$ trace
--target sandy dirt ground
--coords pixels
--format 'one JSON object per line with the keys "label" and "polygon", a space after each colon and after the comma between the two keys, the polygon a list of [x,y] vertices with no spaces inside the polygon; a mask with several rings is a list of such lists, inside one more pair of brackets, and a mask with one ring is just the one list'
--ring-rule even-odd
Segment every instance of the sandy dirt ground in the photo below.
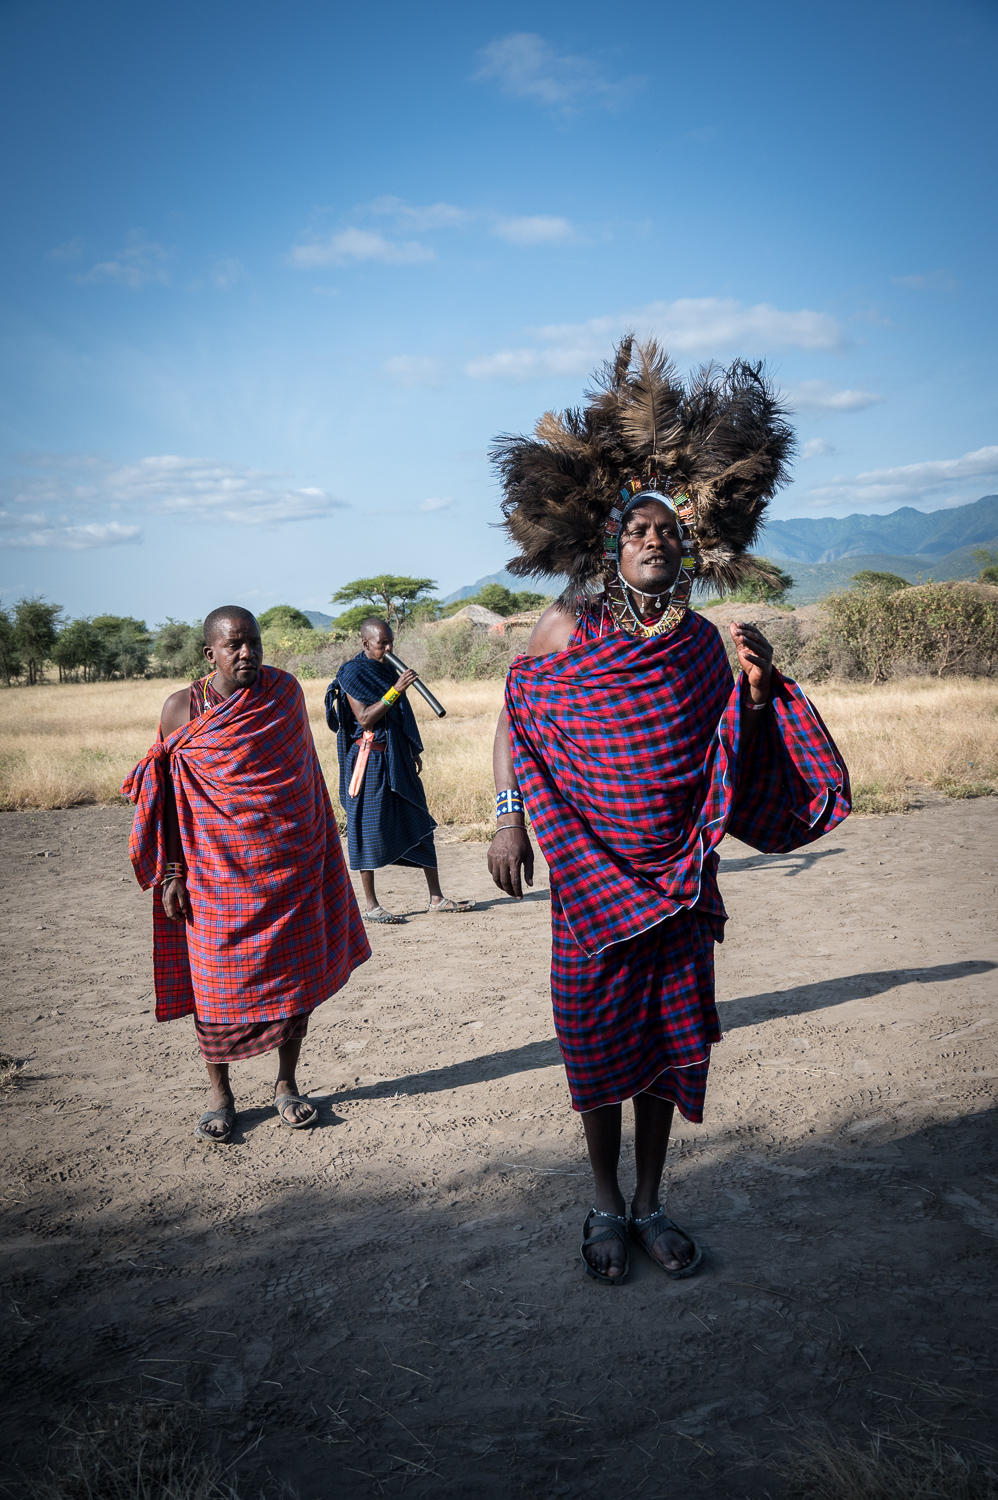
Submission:
{"label": "sandy dirt ground", "polygon": [[758,1496],[783,1493],[767,1462],[808,1422],[860,1438],[866,1429],[943,1436],[962,1444],[993,1442],[998,1365],[998,1151],[996,1147],[998,802],[930,803],[906,817],[852,820],[806,852],[769,858],[727,841],[721,883],[732,919],[717,964],[724,1041],[715,1051],[704,1127],[677,1126],[668,1184],[669,1210],[710,1248],[704,1274],[677,1284],[634,1255],[628,1283],[605,1289],[582,1275],[577,1248],[589,1193],[584,1151],[553,1038],[547,986],[549,907],[545,878],[519,907],[490,886],[481,845],[441,842],[444,889],[480,900],[473,916],[430,917],[418,872],[384,871],[379,894],[411,917],[403,928],[373,930],[374,957],[313,1020],[299,1080],[322,1105],[321,1126],[309,1134],[280,1128],[270,1104],[272,1060],[256,1059],[233,1070],[241,1120],[233,1146],[204,1147],[191,1135],[204,1087],[191,1023],[156,1026],[151,1011],[150,898],[137,890],[126,857],[130,810],[110,807],[2,816],[3,1049],[27,1061],[19,1085],[1,1100],[5,1160],[3,1254],[4,1478],[33,1461],[62,1415],[85,1404],[138,1400],[191,1403],[226,1457],[252,1446],[246,1494],[271,1475],[307,1499],[330,1496]]}

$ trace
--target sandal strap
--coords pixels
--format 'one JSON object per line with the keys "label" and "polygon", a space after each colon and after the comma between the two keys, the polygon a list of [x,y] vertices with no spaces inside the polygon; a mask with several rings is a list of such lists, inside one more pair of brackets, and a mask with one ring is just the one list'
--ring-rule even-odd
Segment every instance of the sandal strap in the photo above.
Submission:
{"label": "sandal strap", "polygon": [[228,1123],[227,1117],[231,1116],[234,1124],[235,1114],[235,1109],[231,1105],[218,1110],[210,1111],[206,1111],[200,1116],[199,1124],[203,1124],[210,1120],[220,1119],[224,1120]]}

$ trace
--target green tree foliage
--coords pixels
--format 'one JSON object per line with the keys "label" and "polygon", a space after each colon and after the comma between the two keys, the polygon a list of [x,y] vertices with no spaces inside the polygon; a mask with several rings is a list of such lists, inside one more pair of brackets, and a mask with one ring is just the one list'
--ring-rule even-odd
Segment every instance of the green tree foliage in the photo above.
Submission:
{"label": "green tree foliage", "polygon": [[168,617],[164,625],[160,627],[154,641],[154,646],[156,661],[166,676],[191,680],[199,678],[207,673],[208,665],[203,654],[203,631],[202,622],[198,621],[191,624]]}
{"label": "green tree foliage", "polygon": [[790,575],[769,559],[759,555],[755,560],[764,566],[767,576],[747,580],[736,589],[725,596],[728,601],[743,603],[763,603],[779,605],[788,591],[794,586],[794,580]]}
{"label": "green tree foliage", "polygon": [[258,616],[258,622],[262,631],[272,628],[282,628],[288,630],[310,630],[314,627],[306,614],[292,606],[285,604],[281,604],[272,607]]}
{"label": "green tree foliage", "polygon": [[[341,640],[357,633],[363,620],[370,617],[385,619],[385,613],[383,609],[373,608],[369,605],[358,605],[343,612],[333,620],[329,632],[337,639]],[[413,617],[417,610],[421,610],[424,606],[416,606],[409,618]]]}
{"label": "green tree foliage", "polygon": [[469,605],[477,604],[503,617],[541,609],[551,602],[551,597],[528,591],[513,592],[503,585],[493,583],[485,585],[475,594],[442,607],[439,612],[442,618],[450,617]]}
{"label": "green tree foliage", "polygon": [[11,679],[22,675],[24,668],[24,662],[17,644],[15,634],[16,626],[13,618],[8,610],[0,607],[0,667],[8,687],[11,685]]}
{"label": "green tree foliage", "polygon": [[29,685],[34,685],[43,679],[45,661],[50,660],[57,637],[62,606],[48,603],[40,598],[23,598],[14,605],[13,646],[23,658]]}
{"label": "green tree foliage", "polygon": [[[436,585],[433,579],[384,574],[352,581],[332,595],[333,604],[353,604],[365,602],[378,607],[368,612],[382,613],[395,630],[404,622],[415,604],[426,600]],[[335,624],[339,627],[339,616]]]}
{"label": "green tree foliage", "polygon": [[148,669],[153,639],[144,621],[129,617],[102,615],[93,618],[92,624],[100,634],[104,647],[103,675],[108,678],[115,677],[130,678],[144,675]]}
{"label": "green tree foliage", "polygon": [[982,582],[998,585],[998,552],[984,548],[974,549],[974,555],[982,567],[978,578]]}
{"label": "green tree foliage", "polygon": [[876,589],[890,593],[910,587],[909,581],[894,573],[871,570],[863,570],[850,578],[850,582],[853,587],[864,589]]}
{"label": "green tree foliage", "polygon": [[85,681],[97,680],[105,674],[106,658],[106,648],[103,636],[90,618],[79,618],[69,622],[59,634],[52,651],[52,659],[58,666],[61,680],[75,677],[81,670]]}

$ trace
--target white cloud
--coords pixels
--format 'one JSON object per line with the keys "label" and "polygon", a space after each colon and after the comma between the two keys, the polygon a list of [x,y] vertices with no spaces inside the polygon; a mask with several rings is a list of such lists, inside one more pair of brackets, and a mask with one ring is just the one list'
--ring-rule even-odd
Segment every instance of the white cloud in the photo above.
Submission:
{"label": "white cloud", "polygon": [[816,413],[848,413],[860,411],[883,402],[886,398],[878,394],[859,390],[837,389],[829,382],[821,380],[812,380],[802,382],[784,392],[787,401],[794,410]]}
{"label": "white cloud", "polygon": [[383,368],[385,372],[392,381],[406,387],[438,387],[446,381],[446,372],[438,361],[428,357],[412,356],[394,356],[385,361]]}
{"label": "white cloud", "polygon": [[165,264],[173,257],[173,253],[157,242],[147,239],[141,230],[133,230],[128,234],[126,244],[115,259],[97,263],[89,271],[75,275],[72,279],[80,285],[108,281],[136,289],[151,283],[168,284],[171,278]]}
{"label": "white cloud", "polygon": [[384,196],[368,205],[367,212],[374,215],[393,217],[397,223],[417,233],[441,229],[462,227],[473,221],[476,215],[472,212],[444,202],[423,206],[411,205],[396,197]]}
{"label": "white cloud", "polygon": [[824,456],[832,455],[836,452],[835,448],[825,440],[820,438],[816,438],[806,441],[802,446],[800,452],[801,459],[805,461]]}
{"label": "white cloud", "polygon": [[216,263],[211,278],[215,286],[221,290],[226,291],[233,285],[246,277],[246,271],[241,261],[235,258],[227,258]]}
{"label": "white cloud", "polygon": [[809,490],[806,497],[810,506],[819,507],[848,504],[856,509],[872,506],[895,506],[938,498],[944,492],[943,504],[961,504],[976,496],[980,480],[991,481],[998,478],[998,445],[991,445],[968,453],[957,459],[930,461],[886,469],[862,472],[854,477],[838,476],[826,484]]}
{"label": "white cloud", "polygon": [[393,241],[376,232],[351,227],[330,235],[324,240],[294,246],[290,253],[291,264],[298,269],[313,269],[321,266],[346,264],[352,262],[377,261],[388,264],[413,264],[436,259],[435,250],[416,241]]}
{"label": "white cloud", "polygon": [[590,103],[607,107],[621,107],[644,81],[635,77],[614,82],[605,78],[590,59],[583,56],[559,53],[537,33],[517,32],[495,40],[480,52],[475,79],[494,82],[511,98],[527,100],[565,113]]}
{"label": "white cloud", "polygon": [[12,548],[48,548],[78,550],[142,542],[141,527],[122,525],[118,523],[74,525],[49,525],[45,516],[34,514],[17,515],[9,512],[0,512],[0,545]]}
{"label": "white cloud", "polygon": [[572,225],[565,218],[541,215],[498,219],[491,233],[513,244],[525,246],[558,242],[571,238],[573,233]]}
{"label": "white cloud", "polygon": [[108,546],[141,540],[140,526],[106,518],[108,514],[126,512],[130,522],[135,515],[163,515],[190,522],[221,521],[244,526],[320,518],[346,505],[318,487],[291,488],[283,475],[224,462],[167,455],[147,457],[131,464],[117,465],[91,455],[43,455],[24,461],[34,472],[26,476],[10,476],[0,483],[6,508],[0,515],[0,545],[84,547]]}
{"label": "white cloud", "polygon": [[454,502],[448,497],[446,498],[428,498],[422,501],[418,508],[421,513],[431,513],[443,511],[451,508]]}
{"label": "white cloud", "polygon": [[613,343],[629,327],[643,337],[654,333],[673,354],[704,355],[738,351],[753,357],[783,348],[836,349],[843,345],[841,330],[829,315],[809,310],[784,311],[765,303],[747,307],[732,299],[704,298],[652,303],[627,314],[595,318],[580,324],[551,325],[534,330],[536,346],[504,350],[469,361],[464,368],[469,378],[520,381],[556,376],[587,374],[610,354]]}

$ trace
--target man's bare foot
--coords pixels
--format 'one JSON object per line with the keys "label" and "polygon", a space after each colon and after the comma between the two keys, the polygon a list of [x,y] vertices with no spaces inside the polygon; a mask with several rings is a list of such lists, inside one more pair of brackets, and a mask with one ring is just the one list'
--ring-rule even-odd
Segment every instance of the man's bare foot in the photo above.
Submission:
{"label": "man's bare foot", "polygon": [[[627,1259],[626,1241],[611,1231],[615,1227],[609,1217],[605,1218],[589,1215],[585,1226],[583,1248],[583,1256],[588,1265],[596,1272],[614,1279],[624,1275]],[[603,1213],[620,1219],[620,1228],[625,1233],[625,1209],[622,1199],[619,1205],[596,1209],[596,1214]],[[599,1240],[587,1249],[594,1238]]]}
{"label": "man's bare foot", "polygon": [[[207,1108],[210,1112],[225,1109],[234,1109],[234,1098],[230,1089],[226,1086],[212,1086]],[[204,1122],[200,1127],[203,1134],[211,1136],[215,1138],[226,1139],[231,1132],[231,1128],[222,1118]]]}
{"label": "man's bare foot", "polygon": [[[690,1264],[694,1257],[695,1247],[686,1235],[677,1229],[667,1229],[660,1233],[649,1244],[647,1234],[638,1229],[637,1233],[642,1243],[652,1256],[668,1271],[680,1271]],[[664,1211],[657,1205],[651,1205],[640,1209],[636,1203],[632,1203],[631,1209],[632,1219],[641,1219]]]}
{"label": "man's bare foot", "polygon": [[290,1123],[300,1123],[310,1118],[315,1113],[314,1106],[304,1103],[289,1104],[282,1109],[281,1104],[282,1096],[298,1096],[298,1090],[296,1081],[293,1077],[289,1079],[278,1079],[275,1086],[275,1103],[281,1116]]}

